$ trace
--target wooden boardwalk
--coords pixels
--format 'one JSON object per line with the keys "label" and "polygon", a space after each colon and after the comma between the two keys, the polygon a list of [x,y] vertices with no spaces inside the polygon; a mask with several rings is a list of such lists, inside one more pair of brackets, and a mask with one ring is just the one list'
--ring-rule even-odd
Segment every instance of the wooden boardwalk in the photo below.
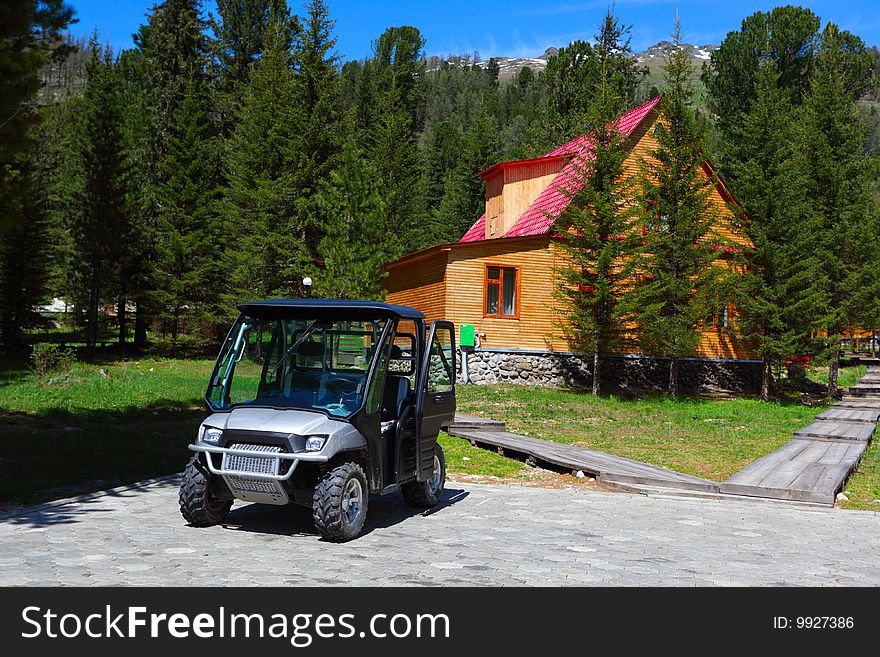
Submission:
{"label": "wooden boardwalk", "polygon": [[880,368],[870,367],[867,374],[844,398],[816,417],[814,423],[795,432],[792,440],[781,448],[755,461],[722,483],[706,480],[645,463],[571,445],[505,432],[503,423],[459,413],[447,430],[450,435],[466,439],[475,445],[496,450],[501,454],[520,457],[535,465],[543,464],[571,471],[581,471],[594,476],[601,482],[644,492],[654,489],[665,492],[672,491],[711,496],[743,496],[832,505],[850,473],[857,465],[872,439],[880,414]]}
{"label": "wooden boardwalk", "polygon": [[834,504],[836,494],[849,474],[856,465],[867,447],[867,442],[836,442],[808,439],[794,439],[778,450],[757,460],[721,484],[721,493]]}
{"label": "wooden boardwalk", "polygon": [[874,434],[880,413],[880,370],[872,366],[856,386],[851,387],[847,396],[816,417],[812,424],[795,432],[792,440],[780,449],[757,460],[721,484],[721,493],[823,503],[833,505],[837,494],[861,458]]}
{"label": "wooden boardwalk", "polygon": [[880,415],[880,405],[873,408],[853,407],[836,404],[815,418],[819,420],[871,423],[876,424]]}
{"label": "wooden boardwalk", "polygon": [[455,423],[448,428],[448,434],[466,439],[476,446],[495,448],[500,454],[523,456],[534,464],[546,464],[572,471],[582,471],[597,478],[600,482],[608,484],[638,484],[669,488],[718,493],[719,483],[707,480],[625,458],[579,447],[495,430],[459,429]]}
{"label": "wooden boardwalk", "polygon": [[844,396],[841,401],[835,403],[833,408],[877,409],[880,409],[880,398],[876,399],[868,397]]}

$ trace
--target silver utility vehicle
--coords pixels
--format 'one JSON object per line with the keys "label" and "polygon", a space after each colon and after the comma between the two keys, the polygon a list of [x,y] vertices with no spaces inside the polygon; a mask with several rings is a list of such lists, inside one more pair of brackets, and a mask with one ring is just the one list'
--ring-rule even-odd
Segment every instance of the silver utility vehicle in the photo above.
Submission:
{"label": "silver utility vehicle", "polygon": [[182,516],[195,527],[222,523],[235,500],[276,505],[294,503],[312,508],[316,528],[324,538],[340,542],[356,537],[364,526],[370,493],[385,494],[400,491],[410,505],[427,508],[438,504],[445,485],[445,459],[437,440],[439,429],[452,421],[455,411],[455,331],[450,321],[436,321],[427,326],[421,311],[377,302],[309,299],[253,301],[239,307],[241,314],[232,327],[219,354],[205,397],[212,414],[201,424],[197,441],[188,447],[196,453],[186,467],[179,497]]}

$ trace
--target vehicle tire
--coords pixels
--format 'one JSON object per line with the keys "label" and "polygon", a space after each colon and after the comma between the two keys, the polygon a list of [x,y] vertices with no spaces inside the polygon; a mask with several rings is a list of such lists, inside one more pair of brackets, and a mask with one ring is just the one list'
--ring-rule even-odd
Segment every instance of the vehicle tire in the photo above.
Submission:
{"label": "vehicle tire", "polygon": [[197,527],[206,527],[222,523],[226,517],[232,505],[233,500],[218,500],[213,497],[211,484],[214,477],[196,454],[189,462],[184,472],[179,495],[179,501],[180,511],[185,520],[191,525]]}
{"label": "vehicle tire", "polygon": [[315,526],[322,537],[333,542],[343,542],[353,539],[361,532],[366,518],[369,498],[369,491],[365,473],[359,465],[353,462],[346,462],[325,473],[318,482],[313,495],[313,518]]}
{"label": "vehicle tire", "polygon": [[401,486],[401,491],[406,502],[413,507],[422,508],[430,508],[436,506],[442,498],[446,476],[445,457],[441,446],[435,443],[434,450],[434,475],[431,479],[422,482],[416,481],[409,482]]}

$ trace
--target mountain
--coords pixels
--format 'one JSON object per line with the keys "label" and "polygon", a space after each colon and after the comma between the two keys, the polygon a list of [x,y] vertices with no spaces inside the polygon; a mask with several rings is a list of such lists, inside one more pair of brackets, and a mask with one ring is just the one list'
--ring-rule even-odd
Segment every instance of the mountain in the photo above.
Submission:
{"label": "mountain", "polygon": [[[500,56],[493,58],[499,66],[499,79],[511,78],[523,68],[529,66],[536,74],[545,70],[548,59],[557,53],[558,49],[551,46],[542,55],[535,57],[512,57]],[[670,41],[661,41],[634,55],[637,61],[645,64],[649,72],[645,83],[649,86],[660,82],[660,70],[674,47]],[[478,54],[449,57],[445,60],[438,57],[429,57],[428,62],[428,71],[436,70],[445,65],[460,66],[475,64],[483,69],[489,66],[489,60],[480,60]],[[699,75],[703,62],[708,61],[717,46],[709,44],[700,46],[684,44]]]}

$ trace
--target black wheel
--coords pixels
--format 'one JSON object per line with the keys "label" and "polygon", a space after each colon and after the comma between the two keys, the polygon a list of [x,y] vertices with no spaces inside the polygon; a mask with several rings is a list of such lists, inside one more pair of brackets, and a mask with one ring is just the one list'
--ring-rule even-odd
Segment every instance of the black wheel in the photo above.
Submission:
{"label": "black wheel", "polygon": [[435,443],[434,450],[434,473],[431,479],[422,482],[414,481],[401,485],[401,491],[405,500],[409,505],[420,508],[430,508],[438,504],[443,494],[445,483],[446,474],[444,453],[440,445]]}
{"label": "black wheel", "polygon": [[213,497],[211,484],[214,476],[201,461],[197,454],[189,462],[184,472],[179,495],[179,503],[181,514],[188,523],[197,527],[205,527],[220,524],[226,517],[232,505],[233,500],[218,500]]}
{"label": "black wheel", "polygon": [[336,542],[348,541],[356,537],[362,529],[367,515],[369,490],[364,472],[360,466],[352,462],[347,462],[336,467],[323,475],[315,489],[313,499],[313,517],[316,528],[324,539]]}

